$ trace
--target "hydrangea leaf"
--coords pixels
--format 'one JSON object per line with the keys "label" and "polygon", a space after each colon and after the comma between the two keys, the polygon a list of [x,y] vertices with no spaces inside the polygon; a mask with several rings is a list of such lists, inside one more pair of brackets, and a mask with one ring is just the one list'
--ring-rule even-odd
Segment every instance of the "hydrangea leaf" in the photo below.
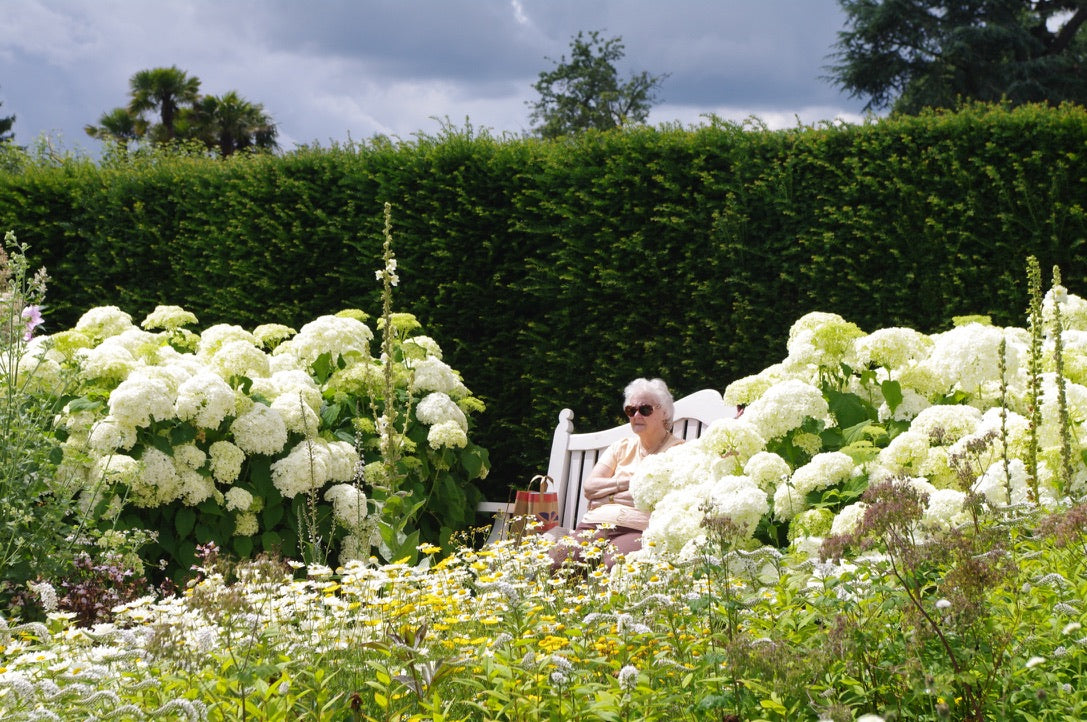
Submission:
{"label": "hydrangea leaf", "polygon": [[190,443],[197,437],[197,429],[193,426],[189,424],[181,424],[173,427],[170,431],[170,437],[169,441],[172,446],[178,446]]}
{"label": "hydrangea leaf", "polygon": [[82,411],[96,411],[104,406],[104,402],[100,400],[93,400],[83,397],[73,399],[66,404],[70,413]]}
{"label": "hydrangea leaf", "polygon": [[338,403],[331,403],[323,406],[320,412],[321,421],[323,426],[327,428],[335,428],[339,416],[342,409],[342,405]]}
{"label": "hydrangea leaf", "polygon": [[252,553],[254,545],[252,537],[244,536],[235,536],[232,541],[234,552],[241,558],[248,558]]}
{"label": "hydrangea leaf", "polygon": [[179,537],[187,537],[195,526],[196,516],[195,510],[190,507],[181,507],[174,516],[174,525]]}
{"label": "hydrangea leaf", "polygon": [[147,444],[152,447],[172,458],[174,454],[173,451],[173,446],[168,438],[157,434],[150,434],[147,440]]}
{"label": "hydrangea leaf", "polygon": [[483,469],[490,465],[486,450],[474,445],[470,444],[460,452],[460,461],[462,466],[468,474],[469,479],[479,478],[483,473]]}
{"label": "hydrangea leaf", "polygon": [[283,542],[280,534],[274,531],[265,531],[261,536],[262,547],[266,550],[278,550],[283,548]]}
{"label": "hydrangea leaf", "polygon": [[881,390],[883,397],[892,413],[903,402],[903,396],[901,387],[898,381],[890,380],[885,380],[880,385]]}
{"label": "hydrangea leaf", "polygon": [[284,506],[281,504],[266,505],[262,512],[263,522],[266,527],[273,528],[281,521],[284,515]]}
{"label": "hydrangea leaf", "polygon": [[828,389],[825,393],[831,413],[842,428],[851,427],[863,422],[876,418],[871,412],[871,407],[855,394],[851,393],[845,393]]}
{"label": "hydrangea leaf", "polygon": [[324,384],[335,369],[335,365],[333,364],[331,354],[326,352],[317,357],[312,366],[313,374],[319,384]]}

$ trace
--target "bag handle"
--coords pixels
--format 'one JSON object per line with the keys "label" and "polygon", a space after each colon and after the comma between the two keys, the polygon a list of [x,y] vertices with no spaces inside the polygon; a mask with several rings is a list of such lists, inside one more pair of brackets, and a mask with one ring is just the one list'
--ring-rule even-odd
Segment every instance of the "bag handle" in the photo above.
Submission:
{"label": "bag handle", "polygon": [[531,490],[534,483],[539,482],[539,491],[544,492],[553,488],[555,485],[554,479],[548,475],[535,475],[530,480],[528,484],[528,490]]}
{"label": "bag handle", "polygon": [[[539,483],[541,493],[545,491],[545,483],[546,485],[546,490],[551,490],[555,488],[555,484],[554,479],[549,475],[543,474],[539,474],[532,477],[526,486],[526,491],[531,491],[534,483]],[[507,502],[507,507],[511,507],[513,503],[516,492],[516,488],[510,487]]]}

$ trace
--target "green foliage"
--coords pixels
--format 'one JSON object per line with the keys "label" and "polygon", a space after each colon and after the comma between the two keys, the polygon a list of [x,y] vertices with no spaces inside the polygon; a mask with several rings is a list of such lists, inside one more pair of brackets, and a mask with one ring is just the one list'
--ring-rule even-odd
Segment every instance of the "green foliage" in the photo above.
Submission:
{"label": "green foliage", "polygon": [[496,139],[467,127],[398,144],[387,141],[222,162],[155,152],[96,165],[86,161],[24,163],[20,172],[0,176],[0,222],[20,227],[56,280],[50,323],[63,328],[92,306],[112,303],[142,315],[162,303],[177,303],[209,323],[259,324],[270,318],[291,326],[345,307],[379,309],[380,289],[363,269],[381,268],[382,203],[391,202],[397,219],[398,309],[415,315],[488,408],[476,431],[495,462],[488,497],[507,498],[506,485],[541,472],[559,410],[573,407],[580,430],[619,424],[617,393],[632,377],[660,375],[680,396],[706,386],[721,388],[779,358],[790,322],[812,308],[843,314],[865,329],[904,325],[928,333],[946,329],[951,317],[982,313],[998,324],[1021,323],[1025,288],[1021,259],[1033,253],[1042,267],[1061,266],[1069,286],[1084,277],[1087,111],[1076,107],[971,108],[955,113],[933,113],[869,123],[770,131],[718,121],[697,130],[640,128],[547,142],[534,139]]}
{"label": "green foliage", "polygon": [[545,139],[559,138],[593,129],[602,131],[643,123],[655,99],[655,91],[667,76],[653,76],[645,71],[632,75],[625,83],[620,82],[615,64],[625,56],[621,37],[602,39],[599,31],[592,31],[586,37],[581,31],[570,41],[571,56],[568,61],[564,55],[552,70],[540,72],[538,81],[533,86],[540,96],[533,105],[532,120],[538,123],[536,130]]}
{"label": "green foliage", "polygon": [[[67,717],[181,713],[192,719],[573,719],[596,720],[637,719],[1078,719],[1087,708],[1087,695],[1077,687],[1086,659],[1082,606],[1087,589],[1087,503],[1066,499],[1040,504],[990,502],[967,490],[961,523],[926,508],[937,487],[891,477],[862,490],[863,510],[847,531],[827,530],[835,501],[825,498],[803,514],[808,534],[826,534],[817,555],[749,545],[748,530],[724,514],[705,518],[706,543],[689,555],[663,559],[651,553],[623,560],[609,570],[589,560],[560,577],[551,574],[551,537],[530,535],[477,549],[462,546],[438,561],[424,565],[348,563],[335,572],[322,564],[285,563],[268,554],[234,564],[210,544],[198,549],[198,573],[180,597],[134,599],[113,609],[114,623],[76,631],[65,614],[50,615],[49,624],[0,624],[0,712],[8,719],[33,719],[44,702]],[[812,343],[809,357],[833,367],[818,374],[834,412],[858,421],[835,438],[848,448],[865,439],[879,440],[867,395],[878,374],[852,371]],[[966,491],[987,468],[989,443],[1008,447],[1011,437],[993,432],[948,458]],[[822,318],[838,332],[812,335],[834,351],[853,331],[844,320]],[[385,328],[414,329],[413,320],[385,313]],[[800,455],[816,451],[794,434],[788,441]],[[857,490],[849,478],[834,491],[841,497]],[[820,422],[802,431],[819,443]],[[386,249],[385,280],[396,275]],[[599,558],[603,546],[587,548],[585,558]]]}
{"label": "green foliage", "polygon": [[[366,569],[355,564],[338,577],[321,568],[301,574],[266,557],[234,565],[213,553],[200,559],[200,574],[183,598],[135,601],[120,609],[118,623],[81,633],[59,616],[45,624],[0,626],[0,661],[8,672],[0,681],[0,710],[8,720],[31,719],[41,703],[63,718],[169,713],[185,719],[348,720],[393,719],[768,719],[860,719],[867,713],[886,719],[1079,719],[1087,708],[1087,697],[1079,684],[1084,665],[1081,601],[1087,592],[1087,507],[1078,503],[1049,513],[1024,511],[985,515],[978,524],[916,536],[910,530],[919,508],[901,493],[876,493],[865,521],[849,541],[882,552],[822,563],[736,545],[727,525],[712,528],[716,546],[686,565],[623,565],[610,582],[595,570],[555,585],[544,570],[547,542],[537,538],[480,552],[462,549],[425,570],[397,565]],[[108,654],[110,666],[93,662]]]}
{"label": "green foliage", "polygon": [[48,276],[43,268],[33,274],[27,256],[28,244],[18,242],[12,230],[7,232],[0,248],[0,500],[0,599],[5,603],[24,590],[23,583],[61,571],[73,556],[71,535],[78,532],[81,518],[72,500],[78,486],[54,474],[60,451],[53,419],[63,404],[66,382],[63,369],[44,357],[47,347],[31,341],[39,329]]}
{"label": "green foliage", "polygon": [[867,98],[866,109],[890,108],[897,113],[915,114],[926,108],[958,108],[964,101],[1005,102],[1013,106],[1028,103],[1083,103],[1087,96],[1087,88],[1081,68],[1087,54],[1087,37],[1082,30],[1087,11],[1078,1],[1036,2],[1032,0],[972,0],[966,3],[943,0],[838,0],[847,17],[847,29],[839,34],[837,61],[830,69],[835,82],[853,95]]}

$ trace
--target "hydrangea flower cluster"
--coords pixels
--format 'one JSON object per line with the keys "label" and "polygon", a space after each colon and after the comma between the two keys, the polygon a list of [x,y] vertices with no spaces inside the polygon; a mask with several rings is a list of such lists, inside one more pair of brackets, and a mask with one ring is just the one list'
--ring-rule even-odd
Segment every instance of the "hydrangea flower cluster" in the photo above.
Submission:
{"label": "hydrangea flower cluster", "polygon": [[709,541],[703,522],[708,518],[726,517],[736,526],[739,537],[751,538],[760,519],[769,510],[766,491],[760,488],[758,479],[743,474],[744,464],[749,464],[764,443],[752,424],[742,419],[722,419],[713,423],[699,438],[646,458],[630,481],[630,491],[637,507],[652,511],[649,524],[643,535],[644,556],[677,556],[683,559],[693,558]]}
{"label": "hydrangea flower cluster", "polygon": [[754,425],[765,440],[782,437],[788,432],[801,427],[806,419],[813,418],[823,421],[828,425],[833,425],[834,421],[830,415],[828,404],[819,388],[807,381],[793,378],[783,380],[771,386],[748,406],[744,415],[748,422]]}
{"label": "hydrangea flower cluster", "polygon": [[774,504],[775,516],[780,520],[788,520],[807,508],[806,500],[811,492],[818,491],[841,483],[849,479],[854,473],[854,462],[851,457],[838,451],[818,453],[808,463],[796,469],[789,480],[778,485],[774,493]]}
{"label": "hydrangea flower cluster", "polygon": [[[1041,307],[1046,330],[1040,357],[1039,425],[1032,429],[1029,366],[1031,334],[1023,328],[992,326],[983,316],[958,319],[959,326],[932,335],[906,328],[884,328],[868,334],[836,314],[818,312],[805,315],[790,330],[787,357],[755,375],[736,380],[724,390],[725,403],[743,408],[741,417],[714,423],[700,438],[647,460],[632,480],[630,490],[639,508],[652,511],[643,555],[663,554],[684,559],[706,548],[708,519],[726,517],[755,543],[790,544],[799,551],[814,551],[822,537],[854,530],[866,509],[859,496],[869,484],[891,480],[913,486],[926,498],[923,526],[942,527],[963,523],[968,518],[967,493],[979,494],[989,506],[1028,504],[1051,505],[1087,494],[1087,302],[1059,286],[1047,294]],[[1036,474],[1026,463],[1031,446],[1036,449]],[[1056,367],[1058,340],[1062,342],[1063,374]],[[1064,325],[1057,334],[1053,325],[1057,307]]]}
{"label": "hydrangea flower cluster", "polygon": [[784,362],[787,367],[808,368],[814,367],[827,369],[835,366],[851,351],[856,340],[864,335],[863,331],[855,324],[846,320],[837,314],[820,312],[812,312],[799,319],[790,329],[787,345],[788,355]]}
{"label": "hydrangea flower cluster", "polygon": [[[270,513],[268,508],[310,493],[330,507],[329,515],[348,533],[356,533],[367,514],[367,494],[362,480],[360,450],[377,449],[375,419],[382,414],[384,363],[392,363],[396,387],[420,400],[394,433],[430,441],[423,444],[405,443],[406,453],[427,456],[429,461],[408,466],[449,470],[448,450],[468,447],[469,415],[483,409],[452,368],[441,359],[441,348],[428,336],[398,338],[404,350],[392,361],[372,357],[369,346],[374,335],[356,310],[317,318],[297,331],[278,324],[265,324],[252,331],[230,324],[212,325],[199,335],[185,328],[198,322],[194,314],[176,306],[159,306],[137,327],[129,314],[116,307],[104,306],[87,311],[72,329],[34,339],[27,349],[28,365],[75,368],[79,386],[58,420],[66,436],[60,474],[80,484],[82,508],[108,520],[129,509],[198,507],[201,511],[231,517],[234,536],[276,531],[292,513]],[[353,546],[369,552],[369,540],[354,539]],[[349,378],[370,379],[370,383],[343,383]],[[472,481],[466,472],[460,483]]]}

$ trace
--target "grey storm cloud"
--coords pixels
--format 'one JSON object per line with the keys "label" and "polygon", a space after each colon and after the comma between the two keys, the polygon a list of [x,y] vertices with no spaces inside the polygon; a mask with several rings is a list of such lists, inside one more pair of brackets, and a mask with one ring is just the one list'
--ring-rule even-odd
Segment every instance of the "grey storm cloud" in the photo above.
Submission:
{"label": "grey storm cloud", "polygon": [[772,127],[833,119],[859,120],[863,102],[848,97],[824,78],[844,16],[836,0],[305,0],[7,0],[0,37],[0,115],[16,114],[15,140],[23,145],[44,134],[57,133],[66,145],[95,148],[82,128],[127,99],[128,79],[139,69],[174,65],[200,78],[202,92],[216,94],[234,90],[250,101],[262,103],[278,125],[283,145],[337,142],[380,134],[408,137],[417,132],[434,132],[442,121],[513,133],[527,132],[537,75],[568,54],[571,39],[580,31],[622,38],[626,54],[618,70],[625,77],[640,71],[666,76],[649,122],[697,123],[705,113],[736,120],[756,114]]}

